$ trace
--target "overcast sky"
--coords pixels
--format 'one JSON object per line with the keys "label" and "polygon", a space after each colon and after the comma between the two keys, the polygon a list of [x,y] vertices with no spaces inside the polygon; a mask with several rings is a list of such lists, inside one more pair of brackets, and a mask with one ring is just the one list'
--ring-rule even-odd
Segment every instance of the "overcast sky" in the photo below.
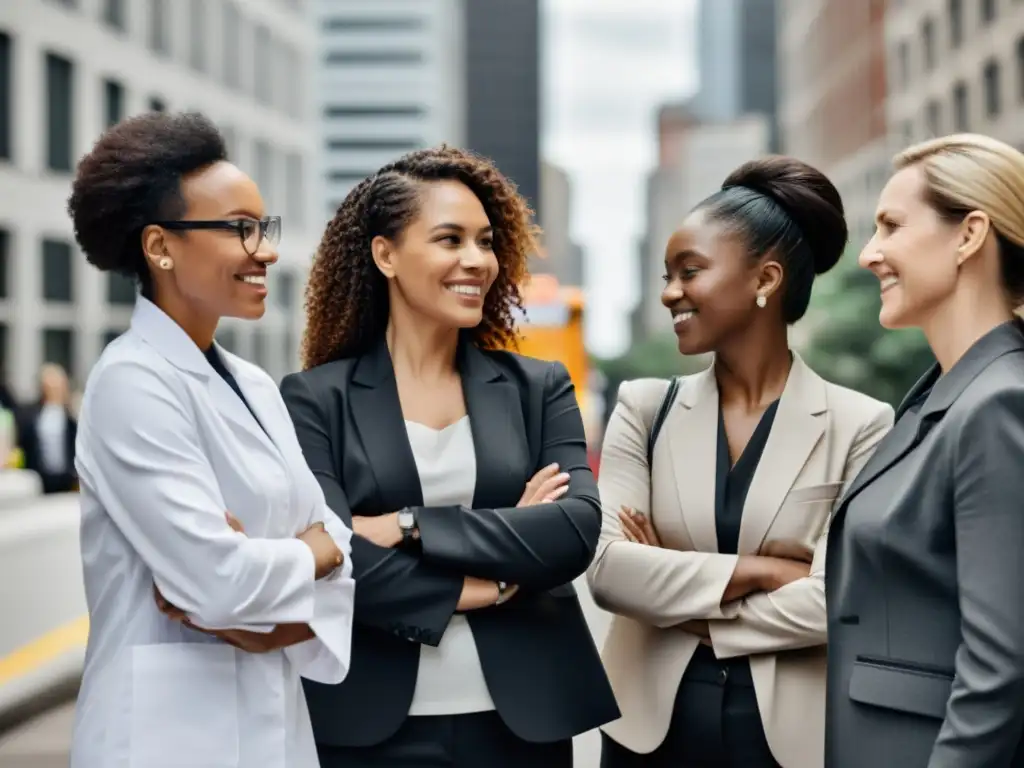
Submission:
{"label": "overcast sky", "polygon": [[637,301],[636,246],[644,225],[643,196],[644,180],[656,161],[655,117],[658,104],[690,95],[696,86],[696,68],[693,38],[694,0],[544,0],[544,118],[543,149],[545,158],[570,173],[573,195],[572,228],[574,239],[585,248],[587,261],[588,344],[593,352],[603,356],[621,353],[628,342],[628,313]]}

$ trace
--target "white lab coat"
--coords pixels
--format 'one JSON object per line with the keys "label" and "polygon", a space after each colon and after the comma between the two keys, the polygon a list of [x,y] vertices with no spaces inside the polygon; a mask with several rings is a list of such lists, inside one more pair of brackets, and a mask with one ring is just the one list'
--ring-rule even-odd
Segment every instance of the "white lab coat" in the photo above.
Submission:
{"label": "white lab coat", "polygon": [[[151,302],[138,298],[129,331],[107,347],[89,377],[81,411],[76,451],[82,506],[81,548],[91,627],[72,747],[71,768],[316,768],[318,761],[299,675],[328,684],[343,681],[349,666],[354,589],[350,552],[351,531],[327,508],[320,488],[305,461],[277,386],[264,371],[220,349],[223,359],[258,416],[259,423],[183,330]],[[154,581],[166,598],[202,627],[268,630],[277,623],[309,623],[318,637],[282,651],[251,655],[162,615],[154,604]],[[294,536],[321,519],[346,556],[344,566],[329,577],[315,582],[313,553]],[[246,536],[232,531],[224,520],[227,509],[244,524]]]}

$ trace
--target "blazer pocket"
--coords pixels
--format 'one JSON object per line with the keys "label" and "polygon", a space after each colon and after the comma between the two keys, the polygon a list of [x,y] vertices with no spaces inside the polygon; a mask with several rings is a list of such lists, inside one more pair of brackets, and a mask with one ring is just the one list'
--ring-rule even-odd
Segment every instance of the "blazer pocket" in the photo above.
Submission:
{"label": "blazer pocket", "polygon": [[843,487],[843,482],[834,482],[809,486],[805,486],[791,490],[786,496],[785,503],[790,504],[798,504],[816,502],[834,502],[839,496]]}
{"label": "blazer pocket", "polygon": [[131,681],[130,768],[239,768],[239,717],[236,694],[237,689],[235,649],[227,645],[175,643],[134,646],[131,650]]}
{"label": "blazer pocket", "polygon": [[849,686],[849,696],[851,700],[863,704],[943,720],[945,716],[953,680],[953,674],[934,669],[886,659],[859,657],[854,664]]}

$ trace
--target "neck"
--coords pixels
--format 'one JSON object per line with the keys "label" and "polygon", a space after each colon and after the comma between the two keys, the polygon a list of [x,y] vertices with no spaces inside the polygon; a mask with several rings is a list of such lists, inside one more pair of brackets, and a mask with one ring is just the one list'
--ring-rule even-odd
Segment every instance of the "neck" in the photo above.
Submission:
{"label": "neck", "polygon": [[447,378],[455,369],[455,360],[458,343],[458,328],[441,327],[412,316],[408,311],[398,308],[392,303],[393,308],[386,330],[386,339],[396,377],[424,380],[435,380]]}
{"label": "neck", "polygon": [[219,318],[215,317],[207,317],[186,306],[183,302],[172,297],[163,297],[156,292],[152,301],[173,320],[179,325],[199,348],[204,351],[208,350],[212,345]]}
{"label": "neck", "polygon": [[943,373],[947,373],[976,342],[996,327],[1013,319],[1012,311],[1004,300],[972,295],[952,296],[948,303],[937,308],[921,326],[927,341]]}
{"label": "neck", "polygon": [[761,410],[780,397],[787,381],[792,364],[792,359],[785,326],[777,327],[766,322],[763,329],[748,330],[739,336],[735,342],[723,346],[715,355],[714,371],[718,385],[720,402],[739,405],[748,410]]}

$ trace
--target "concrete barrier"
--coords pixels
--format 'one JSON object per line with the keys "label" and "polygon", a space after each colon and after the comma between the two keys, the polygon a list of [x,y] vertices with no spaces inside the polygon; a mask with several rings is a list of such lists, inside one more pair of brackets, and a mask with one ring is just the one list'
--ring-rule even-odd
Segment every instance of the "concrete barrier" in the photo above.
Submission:
{"label": "concrete barrier", "polygon": [[37,498],[0,508],[0,614],[4,617],[0,624],[0,722],[15,718],[20,710],[29,709],[53,692],[65,688],[81,674],[88,629],[79,547],[79,504],[77,494],[63,494]]}

